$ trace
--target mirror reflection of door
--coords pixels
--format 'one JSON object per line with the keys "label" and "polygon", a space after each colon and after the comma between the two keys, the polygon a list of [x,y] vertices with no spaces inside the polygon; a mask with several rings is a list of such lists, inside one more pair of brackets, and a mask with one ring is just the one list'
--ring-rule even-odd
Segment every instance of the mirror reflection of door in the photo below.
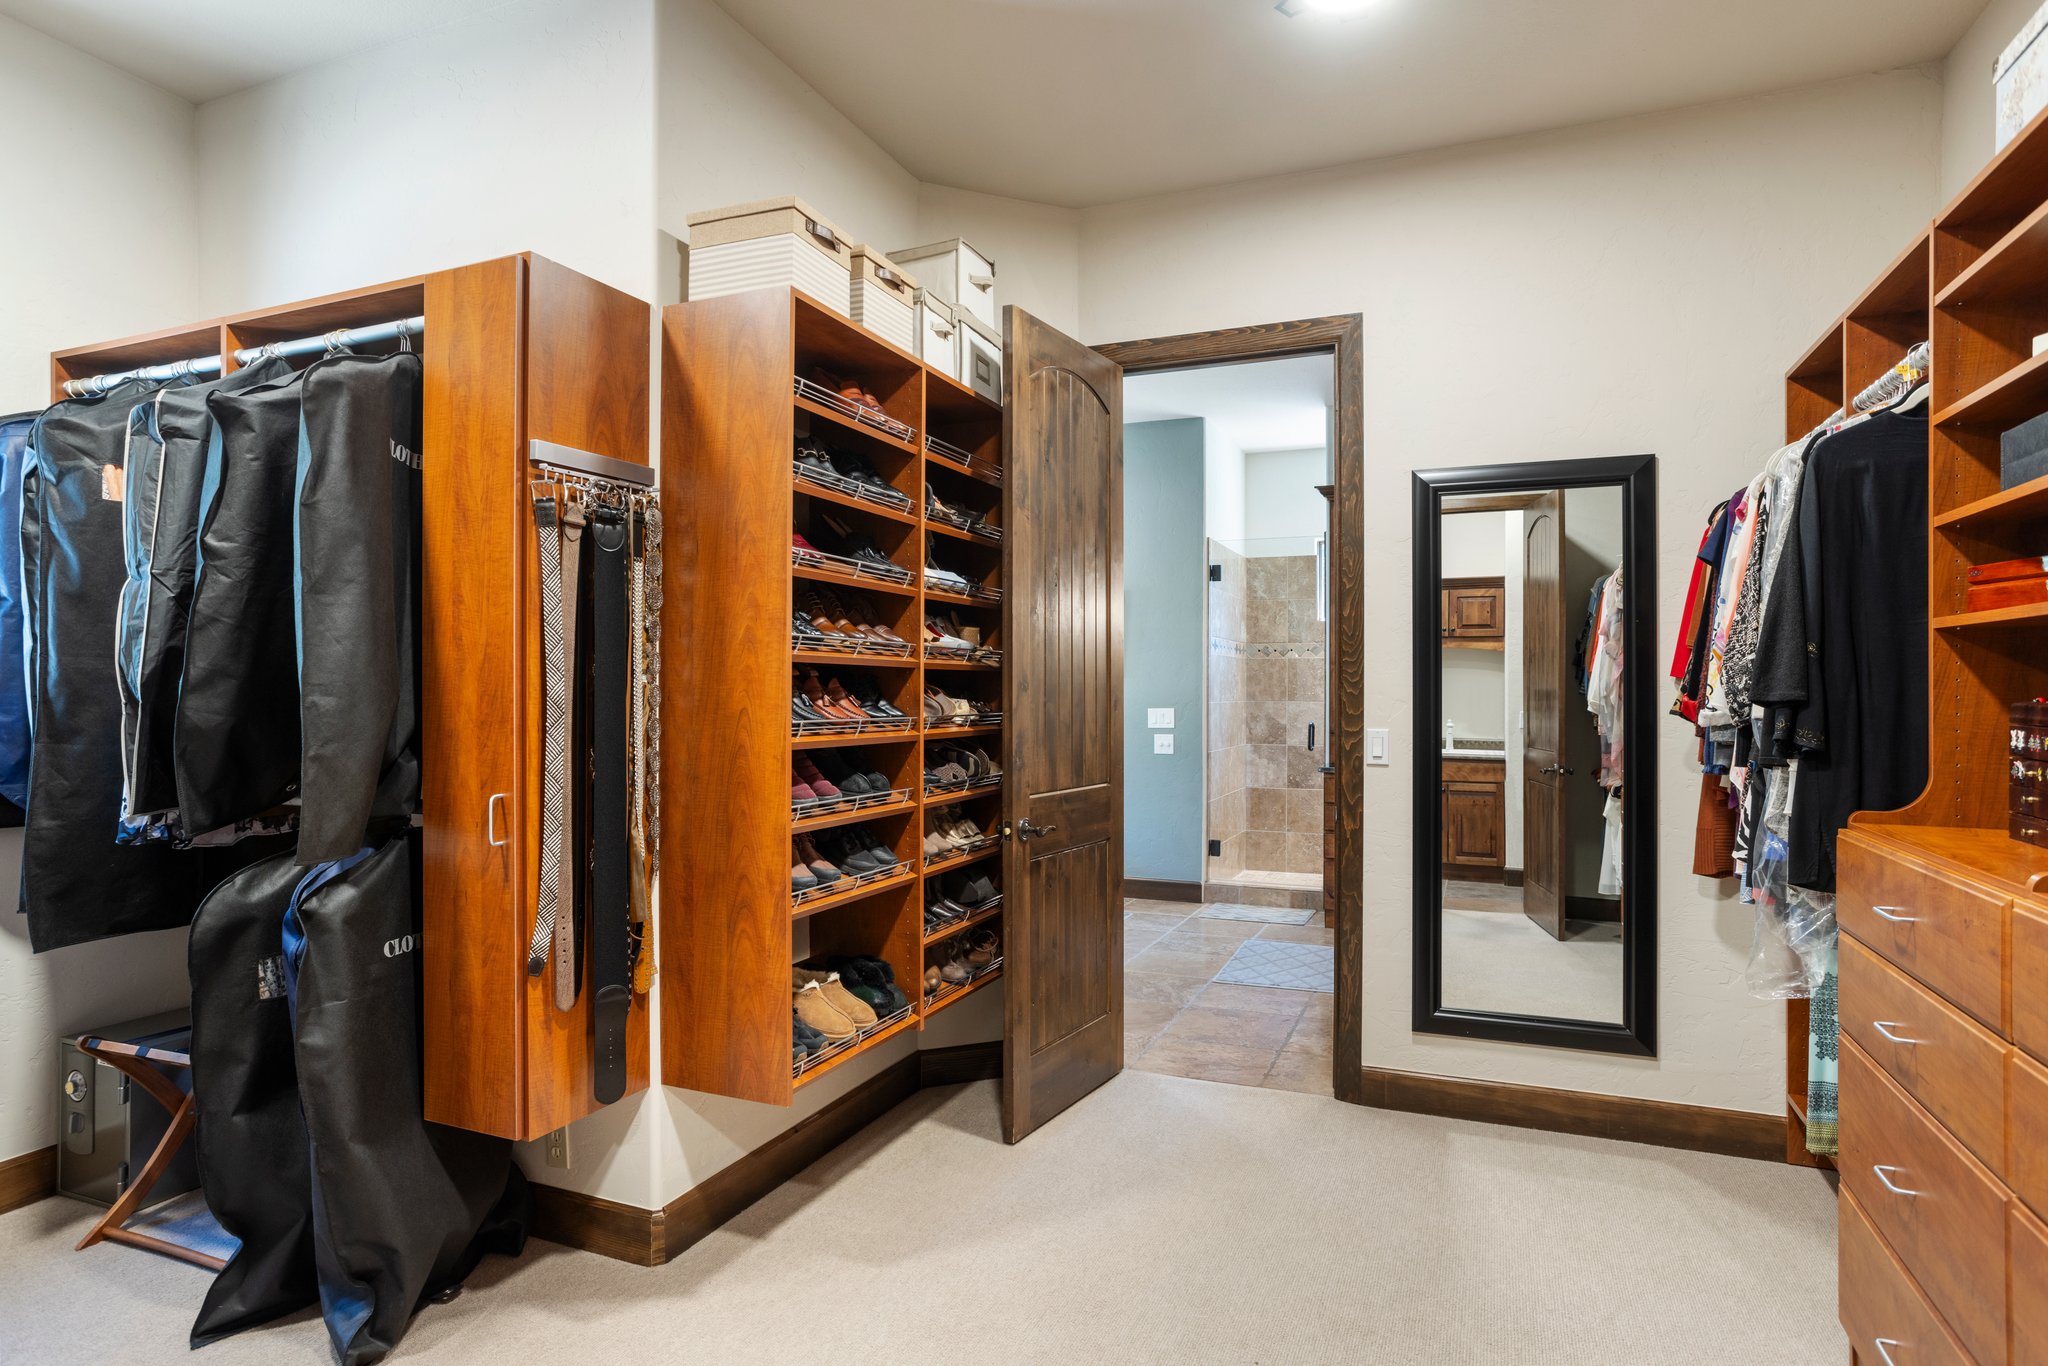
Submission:
{"label": "mirror reflection of door", "polygon": [[[1442,733],[1438,764],[1440,1000],[1445,1009],[1619,1024],[1624,1018],[1624,950],[1619,895],[1620,799],[1609,804],[1621,781],[1619,608],[1623,501],[1621,484],[1444,497],[1437,521],[1438,682]],[[1605,645],[1607,668],[1594,668]]]}

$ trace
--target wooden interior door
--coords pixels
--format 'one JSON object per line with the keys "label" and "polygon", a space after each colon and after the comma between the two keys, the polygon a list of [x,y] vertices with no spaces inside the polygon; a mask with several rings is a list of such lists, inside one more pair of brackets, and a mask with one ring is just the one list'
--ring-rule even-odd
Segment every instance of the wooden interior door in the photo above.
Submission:
{"label": "wooden interior door", "polygon": [[1525,880],[1522,894],[1525,914],[1554,937],[1564,937],[1568,846],[1564,779],[1570,772],[1563,766],[1569,674],[1563,575],[1564,509],[1562,493],[1553,489],[1532,502],[1524,513],[1524,662],[1525,742],[1522,763]]}
{"label": "wooden interior door", "polygon": [[1121,1071],[1123,1038],[1122,544],[1121,368],[1014,307],[1005,309],[1004,512],[1004,610],[1007,770],[1004,783],[1005,1009],[1003,1112],[1005,1140],[1016,1142]]}

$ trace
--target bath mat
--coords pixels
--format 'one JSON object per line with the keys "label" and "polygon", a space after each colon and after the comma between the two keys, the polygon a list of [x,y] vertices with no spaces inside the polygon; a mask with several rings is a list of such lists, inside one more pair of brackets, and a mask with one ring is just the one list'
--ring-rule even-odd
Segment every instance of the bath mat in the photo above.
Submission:
{"label": "bath mat", "polygon": [[1334,993],[1334,950],[1328,945],[1301,944],[1252,938],[1242,944],[1214,980],[1221,983]]}
{"label": "bath mat", "polygon": [[1299,909],[1228,903],[1216,903],[1206,907],[1197,914],[1199,918],[1297,926],[1305,925],[1318,912],[1313,909]]}

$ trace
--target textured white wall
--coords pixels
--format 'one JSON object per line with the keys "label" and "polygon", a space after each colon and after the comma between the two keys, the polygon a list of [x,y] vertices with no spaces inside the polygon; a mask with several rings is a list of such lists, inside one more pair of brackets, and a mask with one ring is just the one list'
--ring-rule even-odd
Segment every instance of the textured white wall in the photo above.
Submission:
{"label": "textured white wall", "polygon": [[1083,337],[1096,342],[1359,311],[1365,323],[1366,724],[1393,728],[1395,763],[1367,769],[1365,1062],[1378,1066],[1772,1112],[1781,1108],[1783,1010],[1743,992],[1751,913],[1688,872],[1698,777],[1688,772],[1691,732],[1674,721],[1660,725],[1660,1059],[1641,1060],[1414,1035],[1409,1031],[1410,913],[1410,472],[1413,468],[1657,452],[1660,456],[1658,597],[1668,635],[1704,514],[1753,470],[1782,434],[1782,369],[1923,225],[1935,206],[1942,89],[1928,73],[1894,73],[1764,98],[1496,142],[1400,160],[1083,212]]}
{"label": "textured white wall", "polygon": [[[5,315],[0,324],[0,414],[39,408],[49,399],[50,351],[155,329],[191,318],[196,308],[197,179],[192,108],[184,102],[8,19],[0,18],[0,164],[7,168],[10,204],[0,216],[0,279],[4,279]],[[12,909],[19,880],[20,833],[0,832],[0,1128],[0,1161],[56,1142],[54,1038],[59,1031],[96,1027],[182,1005],[186,995],[184,931],[147,934],[30,956],[25,921]]]}
{"label": "textured white wall", "polygon": [[1077,336],[1081,312],[1079,289],[1080,219],[1078,211],[926,184],[920,191],[916,242],[898,245],[918,245],[961,236],[992,258],[996,265],[998,304],[1019,306],[1058,330]]}

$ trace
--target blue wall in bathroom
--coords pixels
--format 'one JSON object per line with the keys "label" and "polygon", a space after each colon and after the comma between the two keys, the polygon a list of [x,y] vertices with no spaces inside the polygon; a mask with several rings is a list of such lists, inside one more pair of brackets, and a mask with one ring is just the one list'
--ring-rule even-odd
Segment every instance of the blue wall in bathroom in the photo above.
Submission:
{"label": "blue wall in bathroom", "polygon": [[[1199,883],[1202,877],[1204,816],[1204,664],[1206,651],[1203,478],[1204,422],[1197,418],[1132,424],[1124,429],[1125,813],[1125,873],[1131,877]],[[1175,754],[1156,756],[1146,714],[1153,707],[1175,708]]]}

